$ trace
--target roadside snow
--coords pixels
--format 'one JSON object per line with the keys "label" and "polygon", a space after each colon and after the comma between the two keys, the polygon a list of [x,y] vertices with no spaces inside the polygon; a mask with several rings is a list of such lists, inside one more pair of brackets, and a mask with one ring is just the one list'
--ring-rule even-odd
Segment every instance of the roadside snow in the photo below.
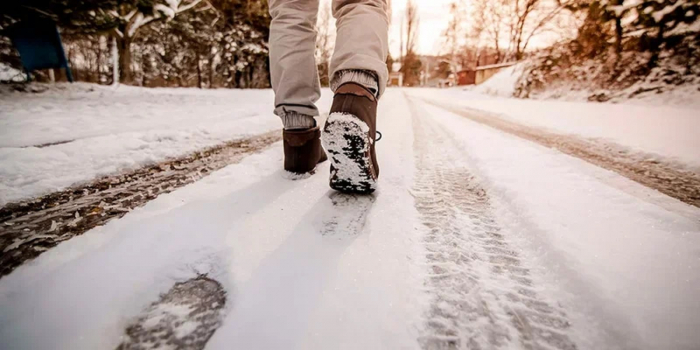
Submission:
{"label": "roadside snow", "polygon": [[21,82],[26,80],[26,76],[23,72],[13,68],[1,62],[0,63],[0,81]]}
{"label": "roadside snow", "polygon": [[600,103],[533,100],[487,96],[483,94],[455,89],[442,90],[438,89],[407,90],[409,94],[452,106],[488,112],[515,122],[548,130],[556,133],[580,135],[587,138],[607,140],[632,149],[656,155],[665,159],[682,163],[693,168],[700,169],[700,138],[697,133],[700,128],[700,120],[697,109],[693,108]]}
{"label": "roadside snow", "polygon": [[524,63],[519,63],[503,69],[491,77],[481,84],[474,87],[471,91],[488,95],[504,97],[511,97],[514,95],[516,83],[522,73],[522,69],[524,68]]}
{"label": "roadside snow", "polygon": [[[636,83],[622,91],[597,90],[593,91],[576,87],[570,82],[555,82],[551,84],[544,90],[532,94],[528,100],[551,101],[587,102],[590,96],[603,93],[612,97],[611,102],[601,103],[605,105],[620,103],[627,105],[648,106],[663,106],[683,108],[700,108],[700,80],[676,86],[668,86],[662,92],[658,92],[659,84],[646,81],[653,77],[661,76],[667,71],[658,66],[647,79]],[[464,91],[499,97],[511,97],[515,95],[518,82],[530,62],[524,61],[515,65],[505,68],[494,75],[480,85],[464,87],[457,87],[449,90]],[[684,67],[675,67],[677,71],[682,71]],[[595,70],[598,66],[589,68]],[[640,94],[639,91],[648,91]]]}
{"label": "roadside snow", "polygon": [[[223,142],[280,128],[282,123],[272,114],[273,94],[271,90],[147,89],[127,86],[111,87],[79,83],[47,85],[48,90],[41,93],[0,92],[0,206],[11,202],[43,195],[103,176],[126,171],[219,144]],[[330,96],[325,92],[321,105],[328,104]]]}

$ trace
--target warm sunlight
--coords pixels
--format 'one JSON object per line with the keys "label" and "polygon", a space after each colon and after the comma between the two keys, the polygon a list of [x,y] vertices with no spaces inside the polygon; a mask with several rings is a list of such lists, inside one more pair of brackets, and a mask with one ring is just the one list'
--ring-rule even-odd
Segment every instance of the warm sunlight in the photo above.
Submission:
{"label": "warm sunlight", "polygon": [[699,350],[700,342],[700,0],[0,0],[0,350],[473,350]]}

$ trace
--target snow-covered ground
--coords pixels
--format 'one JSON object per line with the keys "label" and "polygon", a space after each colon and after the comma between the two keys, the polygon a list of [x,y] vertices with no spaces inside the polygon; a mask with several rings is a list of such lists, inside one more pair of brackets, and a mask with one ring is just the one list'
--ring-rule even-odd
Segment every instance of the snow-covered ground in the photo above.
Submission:
{"label": "snow-covered ground", "polygon": [[588,138],[609,141],[636,151],[641,151],[671,161],[676,161],[693,168],[700,169],[700,141],[697,130],[700,130],[700,116],[697,109],[691,106],[645,106],[633,104],[619,104],[523,99],[486,95],[472,91],[455,88],[442,90],[434,89],[411,90],[411,94],[450,106],[456,106],[489,113],[519,123],[540,128],[560,134],[579,135]]}
{"label": "snow-covered ground", "polygon": [[524,67],[523,62],[518,64],[504,68],[481,84],[476,86],[470,87],[470,91],[477,93],[494,96],[505,97],[512,97],[515,91],[516,82],[522,74],[522,70]]}
{"label": "snow-covered ground", "polygon": [[[99,177],[133,169],[215,145],[223,142],[280,128],[282,123],[272,113],[273,93],[269,90],[147,89],[127,86],[109,87],[90,84],[45,85],[49,90],[39,93],[27,93],[5,91],[0,94],[0,206],[9,202],[36,197]],[[326,92],[320,105],[326,106],[330,98]]]}
{"label": "snow-covered ground", "polygon": [[[571,82],[552,83],[544,90],[532,94],[530,98],[535,100],[554,101],[587,102],[589,97],[596,94],[603,94],[612,98],[607,104],[620,103],[627,105],[646,106],[663,106],[700,109],[700,86],[698,81],[677,86],[664,86],[663,92],[658,93],[659,84],[645,81],[640,81],[622,91],[600,90],[593,91],[574,86]],[[499,97],[511,97],[515,95],[518,82],[530,62],[524,61],[503,69],[480,85],[454,88],[482,94]],[[653,74],[658,77],[663,76],[666,72],[665,67],[656,67]],[[591,67],[578,67],[583,73],[589,69],[593,71],[599,67],[591,66]],[[672,67],[677,71],[684,71],[684,67]],[[639,91],[648,91],[640,94]]]}
{"label": "snow-covered ground", "polygon": [[26,80],[26,75],[22,72],[9,66],[5,64],[0,62],[0,81],[7,82],[21,82]]}
{"label": "snow-covered ground", "polygon": [[[293,180],[281,171],[281,144],[217,172],[196,183],[161,197],[121,218],[59,245],[0,280],[0,343],[7,349],[109,349],[117,347],[126,326],[174,283],[204,273],[220,281],[228,292],[227,316],[206,349],[410,349],[451,342],[462,348],[557,348],[600,349],[696,349],[700,343],[700,274],[700,210],[585,162],[476,123],[421,101],[420,97],[436,98],[446,90],[388,90],[380,105],[378,156],[382,169],[378,192],[372,197],[338,196],[327,188],[328,163],[309,178]],[[633,137],[624,138],[620,110],[606,114],[616,121],[606,124],[593,106],[587,120],[583,114],[559,130],[594,137],[610,137],[625,145],[690,161],[689,155],[668,138],[677,138],[673,116],[657,115],[656,132],[644,145],[641,131],[632,131]],[[555,107],[523,106],[509,100],[472,97],[461,102],[495,112],[501,103],[520,110],[507,115],[520,121],[556,129]],[[203,92],[200,103],[219,101],[224,91]],[[172,97],[170,113],[188,108]],[[447,92],[449,102],[459,102],[464,92]],[[577,105],[560,105],[559,111],[573,112]],[[258,109],[268,111],[269,102]]]}

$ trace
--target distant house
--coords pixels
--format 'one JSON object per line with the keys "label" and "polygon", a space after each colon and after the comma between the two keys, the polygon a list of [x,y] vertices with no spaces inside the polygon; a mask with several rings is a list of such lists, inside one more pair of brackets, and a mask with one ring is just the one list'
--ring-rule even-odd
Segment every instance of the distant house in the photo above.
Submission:
{"label": "distant house", "polygon": [[476,81],[476,74],[475,70],[471,69],[466,69],[457,72],[457,85],[474,85]]}
{"label": "distant house", "polygon": [[447,78],[443,78],[437,79],[436,85],[440,88],[450,87],[455,86],[457,82],[456,75],[451,73],[450,73]]}
{"label": "distant house", "polygon": [[388,86],[399,86],[399,87],[403,86],[403,73],[397,72],[391,72],[389,75]]}
{"label": "distant house", "polygon": [[514,65],[518,62],[507,62],[505,63],[496,64],[490,65],[477,67],[475,70],[475,84],[479,85],[497,73],[501,70]]}
{"label": "distant house", "polygon": [[400,72],[401,68],[401,63],[397,61],[396,61],[392,64],[388,79],[387,86],[399,86],[399,87],[403,86],[403,73]]}

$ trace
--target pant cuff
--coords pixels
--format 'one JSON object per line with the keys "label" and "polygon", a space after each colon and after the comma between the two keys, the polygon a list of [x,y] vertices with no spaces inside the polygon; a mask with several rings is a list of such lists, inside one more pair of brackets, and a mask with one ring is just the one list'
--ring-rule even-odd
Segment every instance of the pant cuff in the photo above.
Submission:
{"label": "pant cuff", "polygon": [[374,95],[378,97],[379,90],[378,77],[374,72],[365,70],[347,69],[349,70],[340,70],[334,75],[330,83],[330,87],[332,91],[336,91],[342,84],[350,82],[359,84],[370,90]]}

